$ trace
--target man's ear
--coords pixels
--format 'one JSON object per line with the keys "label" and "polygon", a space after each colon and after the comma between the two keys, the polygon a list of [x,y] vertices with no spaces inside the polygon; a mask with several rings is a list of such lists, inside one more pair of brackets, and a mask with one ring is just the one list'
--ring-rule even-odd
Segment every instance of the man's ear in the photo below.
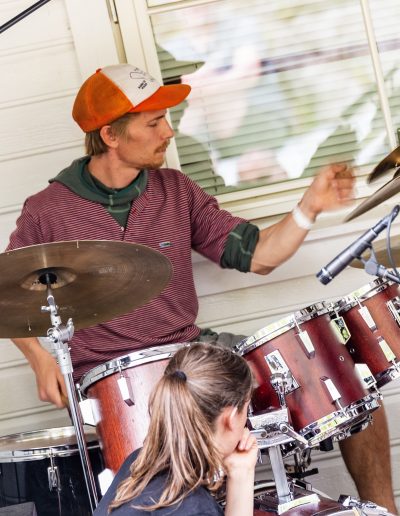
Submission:
{"label": "man's ear", "polygon": [[100,131],[100,135],[105,144],[110,147],[115,148],[117,145],[117,139],[110,125],[106,125],[101,127]]}

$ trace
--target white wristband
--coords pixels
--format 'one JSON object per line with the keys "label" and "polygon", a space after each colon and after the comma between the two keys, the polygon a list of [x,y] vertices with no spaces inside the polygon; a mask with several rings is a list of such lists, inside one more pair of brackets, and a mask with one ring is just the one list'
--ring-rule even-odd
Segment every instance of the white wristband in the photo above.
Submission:
{"label": "white wristband", "polygon": [[300,205],[296,205],[294,209],[292,211],[292,215],[295,222],[298,227],[305,230],[309,230],[313,227],[314,223],[314,221],[310,220],[303,212],[299,206]]}

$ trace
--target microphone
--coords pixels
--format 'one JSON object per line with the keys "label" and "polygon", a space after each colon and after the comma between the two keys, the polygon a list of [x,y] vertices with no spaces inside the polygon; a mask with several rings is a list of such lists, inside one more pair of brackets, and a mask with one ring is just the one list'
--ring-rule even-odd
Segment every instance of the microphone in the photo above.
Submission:
{"label": "microphone", "polygon": [[353,243],[346,248],[316,274],[317,277],[320,282],[326,285],[349,264],[356,258],[359,258],[366,249],[370,247],[371,243],[389,224],[398,214],[400,209],[400,205],[396,205],[390,214],[381,219],[378,223],[362,235]]}

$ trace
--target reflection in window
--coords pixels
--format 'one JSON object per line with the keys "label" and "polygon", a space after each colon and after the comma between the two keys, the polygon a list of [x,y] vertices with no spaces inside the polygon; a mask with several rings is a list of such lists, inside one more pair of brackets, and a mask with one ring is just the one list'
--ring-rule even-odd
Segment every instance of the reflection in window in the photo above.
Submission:
{"label": "reflection in window", "polygon": [[[205,188],[214,193],[312,175],[324,164],[334,161],[350,161],[357,165],[375,164],[389,149],[378,97],[359,0],[335,0],[334,5],[323,0],[304,1],[223,0],[152,15],[151,19],[158,46],[160,63],[165,83],[180,79],[191,85],[192,91],[186,102],[172,110],[177,143],[182,169]],[[385,56],[385,72],[389,95],[395,99],[399,83],[397,68],[399,43],[391,33],[384,30],[385,17],[381,17],[377,31],[382,39],[380,49]],[[378,4],[382,13],[382,3],[392,4],[391,15],[393,21],[400,12],[393,0],[384,0]]]}

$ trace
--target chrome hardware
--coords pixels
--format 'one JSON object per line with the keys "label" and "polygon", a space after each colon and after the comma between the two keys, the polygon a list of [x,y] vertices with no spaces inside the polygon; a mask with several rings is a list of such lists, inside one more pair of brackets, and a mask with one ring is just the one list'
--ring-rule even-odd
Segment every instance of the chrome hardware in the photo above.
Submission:
{"label": "chrome hardware", "polygon": [[117,381],[118,385],[122,398],[127,405],[131,406],[135,405],[135,403],[131,385],[127,378],[121,373],[120,377]]}
{"label": "chrome hardware", "polygon": [[280,424],[284,423],[288,423],[289,417],[287,408],[283,408],[271,411],[261,414],[253,416],[249,416],[248,419],[251,425],[254,430],[262,430],[270,433],[278,430]]}
{"label": "chrome hardware", "polygon": [[383,337],[378,337],[378,343],[388,362],[394,362],[396,358],[396,356],[388,344]]}
{"label": "chrome hardware", "polygon": [[278,397],[279,402],[281,407],[282,408],[286,407],[286,401],[285,397],[286,389],[286,383],[284,373],[273,373],[270,378],[270,382]]}
{"label": "chrome hardware", "polygon": [[355,364],[355,369],[356,373],[361,380],[364,384],[367,389],[375,389],[376,387],[376,380],[372,373],[367,364],[363,363],[357,363],[359,364]]}
{"label": "chrome hardware", "polygon": [[291,437],[298,443],[301,448],[307,447],[309,444],[307,440],[299,434],[291,427],[286,423],[280,423],[279,428],[279,429],[282,433]]}
{"label": "chrome hardware", "polygon": [[338,502],[342,504],[344,507],[360,509],[362,514],[371,514],[371,511],[376,512],[376,514],[387,514],[387,508],[378,505],[373,502],[359,499],[351,496],[345,495],[340,495]]}
{"label": "chrome hardware", "polygon": [[391,300],[390,300],[386,303],[389,310],[399,327],[400,325],[400,297],[397,296]]}
{"label": "chrome hardware", "polygon": [[322,377],[321,379],[327,390],[330,396],[332,401],[336,403],[339,409],[343,410],[343,408],[340,403],[339,401],[341,397],[340,393],[331,379],[327,377]]}
{"label": "chrome hardware", "polygon": [[306,330],[304,331],[299,331],[299,332],[296,336],[300,341],[300,342],[304,347],[306,351],[308,358],[313,358],[315,355],[315,349],[313,345],[312,341],[307,331]]}
{"label": "chrome hardware", "polygon": [[53,457],[50,453],[49,459],[50,457],[50,464],[51,464],[47,469],[48,478],[49,490],[51,491],[55,489],[58,491],[61,491],[61,487],[59,471],[57,466],[55,466]]}
{"label": "chrome hardware", "polygon": [[371,314],[366,306],[361,306],[358,311],[365,322],[371,331],[375,331],[377,328],[376,324]]}
{"label": "chrome hardware", "polygon": [[291,392],[299,387],[298,383],[293,376],[290,370],[283,357],[279,351],[273,351],[264,357],[272,374],[270,381],[274,388],[273,381],[279,383],[278,376],[274,381],[272,377],[276,374],[280,374],[282,377],[282,381],[284,385],[284,394]]}

